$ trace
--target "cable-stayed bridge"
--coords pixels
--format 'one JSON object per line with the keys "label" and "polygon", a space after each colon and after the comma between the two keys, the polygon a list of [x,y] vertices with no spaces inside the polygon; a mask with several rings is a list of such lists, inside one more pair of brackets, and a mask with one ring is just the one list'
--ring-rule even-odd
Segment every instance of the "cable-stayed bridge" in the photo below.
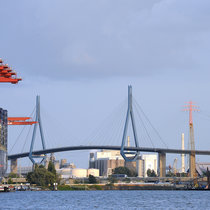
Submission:
{"label": "cable-stayed bridge", "polygon": [[[99,145],[85,146],[81,145],[79,146],[70,146],[54,148],[51,148],[43,150],[37,150],[33,152],[33,155],[38,155],[54,153],[61,152],[71,151],[88,150],[95,150],[99,149],[110,150],[121,150],[121,146],[103,146]],[[179,154],[191,154],[191,150],[172,149],[160,148],[139,147],[127,147],[126,145],[125,150],[128,151],[134,151],[145,152],[160,153]],[[20,153],[16,154],[8,155],[8,160],[16,159],[21,158],[29,157],[29,152],[23,152],[25,153]],[[210,155],[210,151],[208,150],[195,150],[195,154],[200,155]]]}
{"label": "cable-stayed bridge", "polygon": [[[41,120],[40,107],[40,100],[37,96],[36,113],[36,117],[35,121],[37,122],[34,127],[31,144],[29,152],[23,152],[16,154],[12,154],[8,155],[8,160],[11,160],[11,164],[17,164],[17,159],[27,157],[29,157],[33,164],[37,163],[36,162],[37,158],[41,158],[41,162],[46,159],[46,154],[51,153],[70,151],[89,150],[97,149],[114,150],[120,150],[120,152],[125,161],[135,161],[138,156],[140,152],[145,152],[158,153],[158,168],[160,178],[166,175],[166,153],[181,154],[187,154],[191,157],[189,165],[190,167],[190,173],[191,177],[194,177],[195,163],[195,155],[210,155],[210,151],[190,149],[189,150],[173,149],[169,149],[156,130],[143,112],[143,117],[137,111],[137,116],[140,119],[136,121],[134,110],[135,102],[132,96],[132,88],[130,85],[128,88],[128,99],[127,112],[125,122],[122,121],[123,125],[123,132],[118,134],[122,135],[121,140],[121,145],[115,146],[113,141],[110,146],[104,143],[104,145],[97,145],[94,141],[92,145],[84,145],[74,146],[58,147],[47,149],[46,147]],[[151,136],[149,132],[146,128],[146,125],[143,121],[142,117],[146,118],[148,123],[153,129],[162,143],[166,146],[166,148],[160,147],[154,147]],[[143,124],[141,134],[144,130],[145,135],[151,143],[152,147],[143,147],[139,145],[139,135],[136,128],[140,120]],[[34,146],[37,128],[39,128],[41,138],[42,148],[41,150],[34,150]],[[133,137],[133,145],[127,145],[127,137],[131,134]],[[112,132],[108,132],[113,136]],[[190,112],[190,117],[192,114]],[[191,132],[193,135],[193,130]]]}

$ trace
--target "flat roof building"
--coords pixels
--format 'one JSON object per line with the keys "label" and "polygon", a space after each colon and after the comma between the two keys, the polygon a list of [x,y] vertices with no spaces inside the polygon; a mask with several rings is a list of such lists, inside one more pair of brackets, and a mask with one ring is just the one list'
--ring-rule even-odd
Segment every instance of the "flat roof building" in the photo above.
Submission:
{"label": "flat roof building", "polygon": [[136,168],[137,166],[137,172],[139,177],[147,177],[147,170],[149,169],[154,170],[157,175],[157,155],[151,154],[142,154],[141,156],[137,158],[137,163]]}
{"label": "flat roof building", "polygon": [[94,153],[90,153],[89,166],[89,168],[92,168],[99,169],[99,174],[100,176],[104,176],[106,177],[112,174],[112,170],[116,168],[117,167],[124,166],[124,160],[120,154],[120,151],[108,150],[102,150]]}

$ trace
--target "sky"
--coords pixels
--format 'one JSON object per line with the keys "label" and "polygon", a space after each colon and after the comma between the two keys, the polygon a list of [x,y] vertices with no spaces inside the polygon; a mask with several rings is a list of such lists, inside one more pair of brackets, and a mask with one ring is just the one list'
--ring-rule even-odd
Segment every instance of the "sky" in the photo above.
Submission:
{"label": "sky", "polygon": [[[190,100],[199,106],[200,112],[194,113],[195,141],[195,148],[200,149],[210,150],[210,136],[208,132],[210,125],[210,100],[209,96],[210,84],[210,55],[210,2],[206,0],[134,0],[130,1],[126,0],[79,0],[75,1],[69,0],[30,0],[8,1],[0,0],[1,10],[0,16],[1,24],[1,32],[0,57],[14,69],[23,80],[16,85],[6,84],[0,84],[1,96],[0,107],[8,110],[9,116],[29,116],[35,106],[36,94],[41,96],[41,114],[47,147],[66,146],[89,143],[92,133],[97,132],[100,126],[104,121],[127,97],[127,87],[130,83],[133,88],[133,95],[142,108],[153,125],[169,148],[181,148],[181,133],[185,132],[185,145],[187,149],[188,133],[188,113],[182,111],[184,105]],[[24,127],[9,127],[9,141],[8,150],[9,154],[29,151],[31,136],[26,134],[28,127],[19,135]],[[86,152],[68,152],[56,154],[57,158],[67,158],[69,162],[74,162],[77,167],[88,167],[88,151]],[[180,155],[169,155],[166,162],[171,165],[176,156],[180,165]],[[209,157],[198,156],[197,161],[209,161]],[[29,160],[23,159],[20,164],[25,165],[30,164]],[[161,146],[154,136],[154,145]],[[100,143],[102,137],[98,136],[95,142]],[[121,116],[125,118],[126,106]],[[36,148],[40,148],[41,144],[37,143]],[[117,140],[120,144],[121,136]],[[37,137],[37,142],[41,141]]]}

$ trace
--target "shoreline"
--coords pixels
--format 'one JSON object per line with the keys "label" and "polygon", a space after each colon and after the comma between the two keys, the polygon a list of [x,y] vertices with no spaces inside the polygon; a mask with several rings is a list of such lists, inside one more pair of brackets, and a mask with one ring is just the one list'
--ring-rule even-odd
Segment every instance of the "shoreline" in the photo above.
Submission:
{"label": "shoreline", "polygon": [[58,186],[58,191],[67,191],[86,190],[105,190],[103,191],[110,190],[205,190],[203,191],[207,190],[208,191],[210,189],[196,188],[198,189],[189,188],[188,189],[186,185],[182,185],[164,184],[76,184],[72,185],[62,185]]}

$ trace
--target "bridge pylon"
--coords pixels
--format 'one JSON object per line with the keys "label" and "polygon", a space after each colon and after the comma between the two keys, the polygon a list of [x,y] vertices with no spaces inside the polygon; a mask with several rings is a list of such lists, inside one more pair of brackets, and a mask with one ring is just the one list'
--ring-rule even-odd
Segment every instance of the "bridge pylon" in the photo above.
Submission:
{"label": "bridge pylon", "polygon": [[128,87],[128,106],[126,118],[123,135],[121,147],[121,149],[120,153],[122,157],[123,157],[125,161],[132,162],[130,161],[135,161],[139,154],[139,151],[131,151],[125,150],[126,143],[129,120],[130,119],[132,124],[133,136],[134,134],[135,147],[139,147],[138,141],[138,137],[137,135],[135,122],[133,110],[132,103],[132,87],[130,84]]}
{"label": "bridge pylon", "polygon": [[43,159],[39,162],[41,163],[46,159],[46,155],[45,154],[39,155],[33,155],[33,150],[36,136],[37,126],[39,126],[40,136],[41,136],[42,148],[43,150],[47,148],[46,147],[44,135],[41,121],[40,106],[40,96],[37,95],[36,98],[36,119],[34,120],[38,123],[34,124],[34,126],[33,133],[31,143],[29,154],[29,159],[32,161],[33,165],[37,162],[34,160],[37,158],[41,158]]}

